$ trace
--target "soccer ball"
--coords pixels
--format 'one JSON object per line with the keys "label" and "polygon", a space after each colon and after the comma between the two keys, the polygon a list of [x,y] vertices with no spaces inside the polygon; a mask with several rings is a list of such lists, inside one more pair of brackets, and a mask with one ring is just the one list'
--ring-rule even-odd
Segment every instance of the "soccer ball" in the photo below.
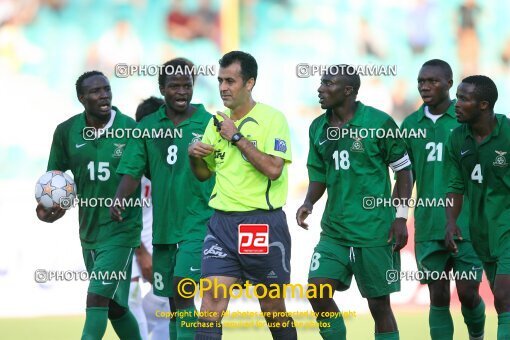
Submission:
{"label": "soccer ball", "polygon": [[35,197],[38,203],[41,203],[46,209],[59,206],[65,209],[68,209],[72,207],[76,194],[76,185],[71,177],[62,171],[55,170],[49,171],[40,177],[35,186]]}

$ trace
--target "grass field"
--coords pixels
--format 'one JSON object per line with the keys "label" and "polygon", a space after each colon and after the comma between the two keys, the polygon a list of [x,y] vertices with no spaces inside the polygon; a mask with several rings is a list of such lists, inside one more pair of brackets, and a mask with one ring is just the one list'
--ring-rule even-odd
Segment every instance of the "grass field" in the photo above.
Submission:
{"label": "grass field", "polygon": [[[68,317],[52,317],[30,318],[0,319],[0,339],[5,340],[45,339],[52,340],[58,340],[79,339],[84,320],[83,316],[72,316]],[[424,340],[430,339],[428,331],[428,315],[426,311],[397,311],[396,316],[400,331],[400,339]],[[369,313],[346,319],[347,339],[373,339],[373,322]],[[261,328],[242,329],[224,327],[223,334],[223,340],[235,340],[239,339],[248,340],[254,339],[258,340],[271,339],[269,331]],[[490,310],[487,314],[485,340],[495,340],[497,329],[497,314]],[[453,311],[453,316],[455,327],[455,339],[467,339],[468,335],[460,311]],[[321,339],[316,329],[306,328],[298,328],[298,338],[309,340]],[[117,338],[110,324],[104,339],[112,340]],[[225,318],[226,322],[235,320]],[[256,321],[263,321],[262,318]]]}

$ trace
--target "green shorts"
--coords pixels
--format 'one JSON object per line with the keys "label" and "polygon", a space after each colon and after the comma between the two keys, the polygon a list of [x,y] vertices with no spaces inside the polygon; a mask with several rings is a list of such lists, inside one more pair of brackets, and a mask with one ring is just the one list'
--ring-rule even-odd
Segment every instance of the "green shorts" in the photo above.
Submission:
{"label": "green shorts", "polygon": [[89,275],[89,283],[88,292],[112,299],[118,304],[124,307],[128,308],[128,301],[131,277],[132,261],[134,249],[129,247],[115,246],[107,246],[96,249],[83,249],[82,252],[86,268]]}
{"label": "green shorts", "polygon": [[483,266],[486,273],[487,278],[489,281],[491,288],[494,286],[495,278],[496,280],[496,275],[510,275],[510,244],[501,251],[501,255],[498,257],[496,261],[492,261],[488,262],[484,261]]}
{"label": "green shorts", "polygon": [[[481,282],[483,270],[482,263],[475,252],[470,241],[456,241],[458,249],[458,254],[451,253],[444,245],[444,241],[429,241],[417,242],[415,245],[415,254],[418,270],[424,274],[430,272],[433,274],[427,275],[423,275],[419,283],[426,284],[434,281],[434,278],[451,277],[458,280],[465,279]],[[454,275],[447,275],[450,270],[450,265]]]}
{"label": "green shorts", "polygon": [[390,245],[386,246],[365,248],[351,247],[335,244],[321,239],[314,250],[311,261],[308,278],[327,278],[337,280],[344,285],[340,290],[345,290],[350,286],[353,274],[356,280],[357,285],[363,298],[372,298],[389,295],[389,294],[400,290],[400,253],[393,252]]}
{"label": "green shorts", "polygon": [[158,296],[169,297],[174,297],[173,281],[174,277],[190,278],[199,283],[201,272],[201,259],[203,240],[187,240],[176,244],[158,244],[153,246],[153,286],[154,294]]}

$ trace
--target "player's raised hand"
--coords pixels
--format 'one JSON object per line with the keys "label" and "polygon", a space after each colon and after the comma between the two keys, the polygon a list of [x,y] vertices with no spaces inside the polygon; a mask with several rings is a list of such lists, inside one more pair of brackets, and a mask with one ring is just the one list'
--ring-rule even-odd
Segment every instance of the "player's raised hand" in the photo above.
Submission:
{"label": "player's raised hand", "polygon": [[46,209],[43,205],[39,203],[36,208],[36,212],[37,216],[40,220],[48,223],[52,223],[60,218],[65,214],[66,210],[63,209],[59,206],[54,207],[49,209]]}
{"label": "player's raised hand", "polygon": [[221,116],[224,120],[221,123],[219,132],[222,137],[223,138],[229,141],[231,141],[232,137],[234,134],[239,132],[237,128],[234,123],[234,121],[225,114],[223,112],[217,111],[217,114]]}
{"label": "player's raised hand", "polygon": [[[122,216],[122,212],[126,209],[120,203],[116,203],[109,208],[111,219],[115,221],[120,222],[123,220]],[[116,199],[115,199],[114,201],[121,201]]]}
{"label": "player's raised hand", "polygon": [[214,151],[214,147],[211,145],[204,143],[200,141],[197,141],[189,146],[188,148],[188,152],[189,156],[197,158],[201,158],[205,157],[209,155]]}
{"label": "player's raised hand", "polygon": [[406,219],[402,218],[396,218],[393,222],[389,232],[389,236],[387,242],[390,243],[394,238],[396,243],[393,245],[393,251],[399,251],[404,248],[408,241],[408,233],[406,223]]}
{"label": "player's raised hand", "polygon": [[305,220],[312,212],[313,208],[314,207],[309,204],[305,203],[297,210],[296,216],[297,224],[301,227],[306,230],[308,230],[308,225],[305,221]]}
{"label": "player's raised hand", "polygon": [[446,226],[445,243],[445,245],[451,252],[456,253],[458,252],[458,248],[455,241],[455,237],[459,237],[457,238],[462,241],[463,240],[460,228],[458,227],[456,223],[454,223],[448,222]]}

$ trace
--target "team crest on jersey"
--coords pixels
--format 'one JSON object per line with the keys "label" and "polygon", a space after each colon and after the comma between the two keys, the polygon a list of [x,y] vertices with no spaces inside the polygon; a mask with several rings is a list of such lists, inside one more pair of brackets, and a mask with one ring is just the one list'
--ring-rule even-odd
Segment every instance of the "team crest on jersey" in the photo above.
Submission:
{"label": "team crest on jersey", "polygon": [[114,143],[115,149],[113,152],[113,153],[112,157],[119,158],[122,156],[124,150],[125,144]]}
{"label": "team crest on jersey", "polygon": [[354,141],[352,145],[350,150],[354,152],[363,152],[365,151],[363,147],[363,145],[361,141],[363,139],[359,138],[354,138]]}
{"label": "team crest on jersey", "polygon": [[[253,141],[249,141],[255,146],[256,149],[257,147],[257,141],[255,140],[251,140]],[[248,161],[244,154],[242,152],[241,154],[242,156],[245,161]]]}
{"label": "team crest on jersey", "polygon": [[495,151],[497,154],[497,155],[494,162],[493,163],[494,166],[503,167],[507,167],[508,165],[508,164],[505,157],[504,156],[507,152],[495,150]]}
{"label": "team crest on jersey", "polygon": [[201,140],[203,136],[203,134],[199,134],[199,133],[192,132],[193,137],[190,143],[190,144],[194,144],[193,143],[201,141]]}

